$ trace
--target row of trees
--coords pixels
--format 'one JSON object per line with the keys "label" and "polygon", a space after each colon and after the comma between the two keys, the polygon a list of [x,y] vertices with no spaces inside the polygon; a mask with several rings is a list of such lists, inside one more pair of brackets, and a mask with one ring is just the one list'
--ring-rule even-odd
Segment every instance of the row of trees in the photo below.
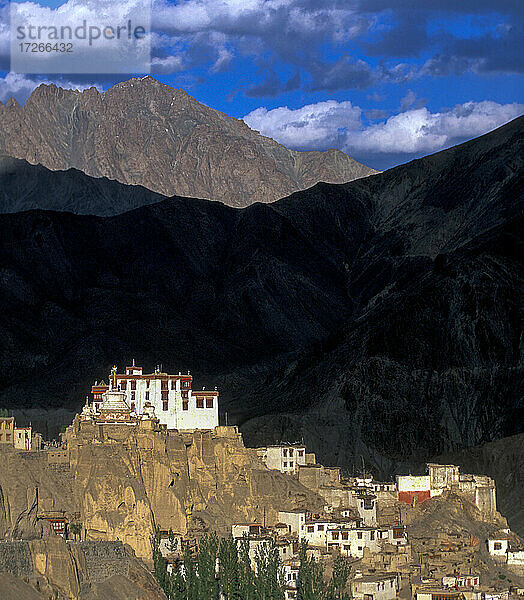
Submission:
{"label": "row of trees", "polygon": [[[249,552],[249,541],[246,537],[237,543],[232,537],[219,539],[215,534],[204,536],[201,540],[195,555],[187,546],[184,551],[183,567],[168,574],[167,564],[160,550],[160,534],[158,529],[152,541],[153,549],[154,575],[169,600],[285,600],[285,585],[281,560],[274,541],[259,547],[256,553],[253,569]],[[308,556],[307,545],[302,543],[299,554],[300,564],[297,582],[297,600],[347,600],[346,588],[350,574],[349,562],[341,556],[335,558],[331,577],[327,580],[323,568],[312,556]],[[176,541],[170,531],[170,551],[176,551]]]}

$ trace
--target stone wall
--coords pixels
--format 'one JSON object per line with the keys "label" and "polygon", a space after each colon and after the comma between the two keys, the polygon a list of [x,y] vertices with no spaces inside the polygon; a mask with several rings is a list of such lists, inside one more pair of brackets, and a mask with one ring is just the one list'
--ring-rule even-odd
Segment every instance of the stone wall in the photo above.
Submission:
{"label": "stone wall", "polygon": [[71,547],[77,549],[81,554],[84,562],[86,579],[91,583],[100,583],[115,575],[119,575],[127,577],[129,573],[129,559],[122,542],[91,542],[75,542],[71,543]]}

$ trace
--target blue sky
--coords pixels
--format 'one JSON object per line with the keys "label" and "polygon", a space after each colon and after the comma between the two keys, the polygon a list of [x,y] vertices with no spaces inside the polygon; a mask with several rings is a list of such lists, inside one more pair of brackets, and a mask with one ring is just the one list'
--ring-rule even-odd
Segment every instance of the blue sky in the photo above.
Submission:
{"label": "blue sky", "polygon": [[[523,113],[523,80],[524,62],[523,41],[524,3],[516,0],[253,0],[153,0],[153,76],[169,85],[183,88],[201,102],[239,118],[244,118],[249,125],[289,146],[303,150],[336,147],[381,170],[479,135]],[[101,91],[131,75],[69,75],[31,76],[8,72],[8,56],[4,44],[0,66],[0,101],[14,94],[21,103],[40,81],[53,81],[66,87],[96,85]],[[39,4],[53,7],[63,6],[73,14],[80,4],[101,5],[108,0],[48,0]],[[113,6],[122,6],[122,15],[135,0],[112,1]]]}

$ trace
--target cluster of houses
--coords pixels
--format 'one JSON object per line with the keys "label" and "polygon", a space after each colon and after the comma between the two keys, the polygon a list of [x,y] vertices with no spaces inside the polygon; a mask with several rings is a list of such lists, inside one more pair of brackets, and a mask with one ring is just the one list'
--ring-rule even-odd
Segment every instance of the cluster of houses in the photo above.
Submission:
{"label": "cluster of houses", "polygon": [[39,451],[42,447],[42,435],[33,431],[31,426],[25,427],[17,427],[14,416],[0,416],[0,447],[12,447],[18,450],[29,451]]}

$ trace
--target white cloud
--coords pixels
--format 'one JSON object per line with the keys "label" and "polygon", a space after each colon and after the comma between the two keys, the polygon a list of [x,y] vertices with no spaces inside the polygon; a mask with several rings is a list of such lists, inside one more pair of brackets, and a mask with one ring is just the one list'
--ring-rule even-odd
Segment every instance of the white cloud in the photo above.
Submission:
{"label": "white cloud", "polygon": [[409,109],[376,123],[368,124],[362,119],[362,110],[348,102],[338,102],[333,100],[310,105],[294,110],[284,107],[269,110],[258,108],[244,117],[244,121],[251,127],[287,146],[298,149],[326,149],[333,146],[360,157],[383,155],[409,155],[435,152],[459,142],[487,133],[524,113],[524,104],[500,104],[492,101],[468,102],[440,112],[431,113],[427,108]]}
{"label": "white cloud", "polygon": [[350,101],[342,102],[331,100],[305,106],[295,110],[283,106],[269,111],[263,107],[256,109],[242,119],[251,127],[264,135],[275,139],[284,145],[295,148],[324,148],[340,145],[340,136],[345,134],[346,129],[359,129],[361,122],[361,109],[352,105]]}

